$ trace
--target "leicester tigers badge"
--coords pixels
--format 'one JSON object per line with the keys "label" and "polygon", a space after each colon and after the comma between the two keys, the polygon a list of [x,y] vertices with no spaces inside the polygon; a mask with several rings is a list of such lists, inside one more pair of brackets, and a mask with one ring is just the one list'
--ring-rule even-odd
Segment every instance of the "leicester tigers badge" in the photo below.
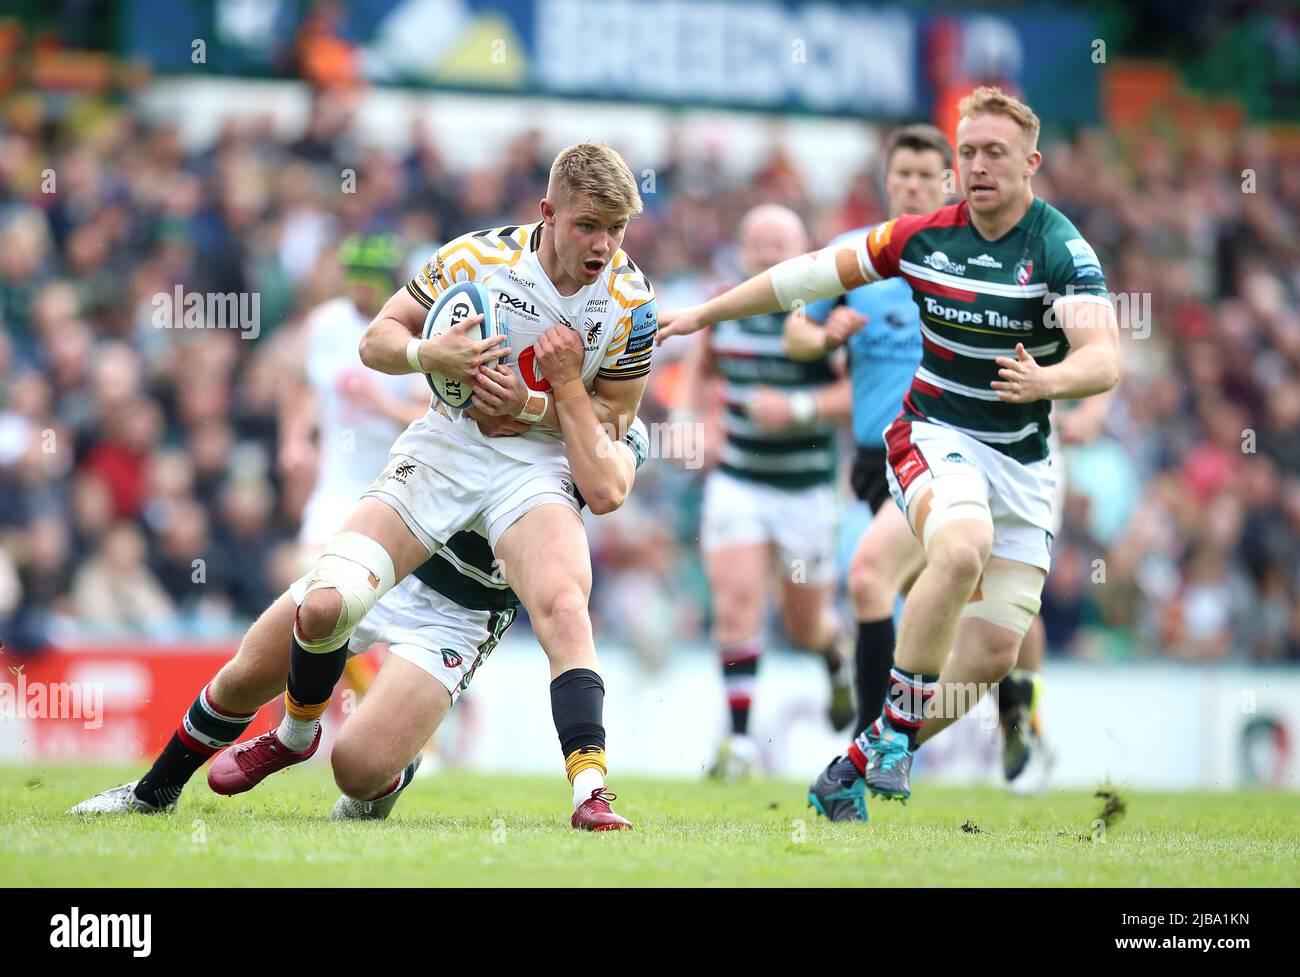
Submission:
{"label": "leicester tigers badge", "polygon": [[1023,286],[1029,282],[1033,272],[1033,263],[1032,259],[1022,258],[1016,265],[1013,270],[1013,277],[1017,284]]}

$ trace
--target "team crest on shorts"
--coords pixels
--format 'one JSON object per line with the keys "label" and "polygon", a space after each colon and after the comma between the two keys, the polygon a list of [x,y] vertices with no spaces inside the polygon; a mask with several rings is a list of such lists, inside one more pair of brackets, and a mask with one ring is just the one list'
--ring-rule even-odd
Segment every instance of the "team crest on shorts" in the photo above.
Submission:
{"label": "team crest on shorts", "polygon": [[402,484],[406,484],[408,477],[415,472],[415,465],[409,462],[405,462],[398,465],[389,476],[390,480],[396,480]]}
{"label": "team crest on shorts", "polygon": [[945,456],[945,461],[953,463],[959,463],[970,464],[970,461],[958,452],[952,452]]}
{"label": "team crest on shorts", "polygon": [[445,667],[450,669],[459,668],[463,662],[462,656],[454,650],[449,648],[442,648],[440,651]]}

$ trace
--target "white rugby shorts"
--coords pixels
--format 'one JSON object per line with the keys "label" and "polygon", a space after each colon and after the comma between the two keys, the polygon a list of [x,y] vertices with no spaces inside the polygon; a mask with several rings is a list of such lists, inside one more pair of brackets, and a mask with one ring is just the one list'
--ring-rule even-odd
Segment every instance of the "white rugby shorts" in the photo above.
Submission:
{"label": "white rugby shorts", "polygon": [[899,417],[885,430],[888,450],[887,480],[894,500],[906,514],[914,497],[935,477],[953,473],[977,473],[985,483],[995,532],[991,555],[1036,566],[1045,571],[1050,570],[1050,554],[1059,508],[1054,502],[1058,479],[1052,456],[1026,465],[965,434],[938,424]]}
{"label": "white rugby shorts", "polygon": [[817,485],[800,489],[787,489],[737,478],[725,472],[714,470],[707,475],[702,510],[701,547],[706,552],[735,545],[771,543],[775,545],[778,557],[784,567],[801,567],[804,571],[803,579],[809,584],[823,584],[835,581],[836,497],[831,485]]}
{"label": "white rugby shorts", "polygon": [[576,490],[563,449],[529,461],[515,459],[495,449],[490,439],[480,433],[474,420],[466,416],[454,421],[435,409],[411,424],[394,443],[387,466],[364,495],[384,501],[399,513],[407,526],[432,554],[458,531],[479,529],[494,549],[506,529],[533,508],[550,503],[560,504],[578,514]]}

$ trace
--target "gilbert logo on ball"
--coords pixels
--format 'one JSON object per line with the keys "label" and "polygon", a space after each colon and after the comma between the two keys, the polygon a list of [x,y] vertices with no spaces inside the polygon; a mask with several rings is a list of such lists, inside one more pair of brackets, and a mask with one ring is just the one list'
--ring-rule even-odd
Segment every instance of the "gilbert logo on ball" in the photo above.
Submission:
{"label": "gilbert logo on ball", "polygon": [[[477,338],[486,339],[498,334],[497,323],[488,290],[480,282],[459,282],[442,292],[429,312],[423,328],[423,338],[428,339],[441,335],[473,316],[481,314],[484,318],[477,331]],[[461,381],[431,372],[424,375],[437,399],[450,407],[460,408],[468,405],[472,395],[472,387]]]}

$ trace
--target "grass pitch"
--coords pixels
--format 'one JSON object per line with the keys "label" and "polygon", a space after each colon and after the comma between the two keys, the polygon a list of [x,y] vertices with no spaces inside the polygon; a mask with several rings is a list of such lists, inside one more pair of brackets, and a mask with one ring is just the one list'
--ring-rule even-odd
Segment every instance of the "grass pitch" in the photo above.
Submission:
{"label": "grass pitch", "polygon": [[881,885],[1181,886],[1295,885],[1300,875],[1296,829],[1300,803],[1295,796],[1260,792],[1223,794],[1121,791],[1127,811],[1103,830],[1094,826],[1106,802],[1085,791],[1055,791],[1038,798],[1014,798],[999,791],[921,785],[909,804],[872,802],[870,824],[831,825],[805,806],[803,784],[764,780],[738,785],[618,777],[616,809],[636,823],[634,833],[575,833],[568,825],[568,787],[562,780],[449,771],[415,781],[388,822],[333,824],[327,818],[337,793],[325,769],[292,769],[240,798],[221,798],[208,791],[202,772],[186,790],[176,816],[69,819],[63,811],[93,793],[138,777],[143,768],[44,765],[0,768],[0,879],[5,886],[481,886],[848,886]]}

